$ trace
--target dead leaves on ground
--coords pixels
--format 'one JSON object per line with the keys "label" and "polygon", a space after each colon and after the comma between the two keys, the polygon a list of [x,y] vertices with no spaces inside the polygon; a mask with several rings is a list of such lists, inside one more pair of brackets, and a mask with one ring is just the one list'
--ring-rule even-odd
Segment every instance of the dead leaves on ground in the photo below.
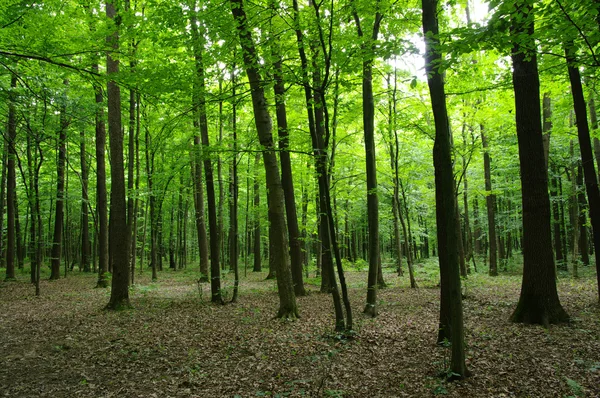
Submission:
{"label": "dead leaves on ground", "polygon": [[[518,297],[520,282],[519,277],[502,277],[491,280],[484,276],[471,277],[464,302],[468,365],[474,375],[463,381],[446,384],[437,376],[449,361],[448,349],[435,346],[438,316],[438,288],[412,290],[392,274],[385,275],[394,286],[379,292],[379,316],[373,320],[358,315],[366,294],[363,288],[351,288],[351,301],[356,313],[358,337],[351,341],[330,339],[334,321],[331,297],[316,292],[318,287],[310,286],[311,295],[298,299],[302,318],[294,322],[273,320],[278,301],[273,281],[264,281],[263,274],[250,274],[242,283],[239,303],[222,306],[210,305],[207,291],[200,292],[192,276],[169,272],[161,275],[162,281],[153,284],[142,277],[132,291],[133,310],[110,312],[101,310],[108,300],[108,290],[94,289],[94,275],[77,275],[54,282],[43,281],[43,297],[35,298],[27,281],[0,283],[0,395],[15,397],[233,397],[277,396],[352,397],[421,397],[439,395],[462,397],[594,397],[600,395],[600,319],[593,279],[577,281],[561,280],[559,287],[562,304],[575,321],[571,325],[553,326],[547,330],[539,327],[511,324],[508,319]],[[354,287],[367,277],[365,273],[348,273]]]}

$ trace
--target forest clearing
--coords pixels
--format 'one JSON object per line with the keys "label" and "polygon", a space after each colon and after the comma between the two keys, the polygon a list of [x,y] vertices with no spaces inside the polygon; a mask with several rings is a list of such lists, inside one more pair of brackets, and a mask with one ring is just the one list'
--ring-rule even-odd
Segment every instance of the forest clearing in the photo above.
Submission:
{"label": "forest clearing", "polygon": [[[447,370],[448,348],[436,345],[439,299],[435,260],[415,266],[419,289],[410,289],[407,278],[399,278],[392,272],[384,274],[389,287],[379,291],[380,313],[377,318],[358,316],[355,340],[336,339],[331,329],[333,317],[329,295],[318,292],[319,282],[313,278],[307,281],[308,296],[299,299],[300,317],[296,322],[273,319],[277,298],[273,281],[264,280],[266,273],[250,273],[240,284],[240,302],[223,306],[211,304],[206,284],[201,296],[192,271],[165,272],[159,283],[152,283],[147,271],[131,289],[132,310],[113,312],[103,310],[109,295],[108,289],[94,289],[95,276],[77,273],[59,281],[43,281],[43,296],[35,297],[23,274],[16,283],[0,283],[0,381],[2,397],[295,397],[426,397],[430,396],[473,397],[597,397],[600,393],[600,321],[592,273],[586,268],[580,280],[561,275],[558,285],[561,300],[573,323],[545,328],[508,322],[518,297],[520,276],[510,273],[493,278],[478,272],[465,281],[465,332],[467,359],[472,376],[461,381],[447,384],[439,374]],[[366,272],[348,271],[351,302],[359,309],[366,284]],[[225,290],[232,285],[230,274],[224,280]]]}

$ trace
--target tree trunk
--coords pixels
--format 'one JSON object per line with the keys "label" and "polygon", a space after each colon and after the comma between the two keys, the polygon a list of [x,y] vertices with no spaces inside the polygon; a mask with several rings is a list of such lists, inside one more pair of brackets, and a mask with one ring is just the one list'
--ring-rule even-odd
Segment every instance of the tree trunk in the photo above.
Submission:
{"label": "tree trunk", "polygon": [[[295,197],[290,153],[288,152],[289,140],[285,99],[285,89],[283,77],[282,62],[281,56],[277,48],[277,44],[272,44],[272,55],[275,60],[274,66],[274,89],[276,108],[276,116],[278,129],[281,169],[281,179],[283,187],[286,211],[290,248],[290,253],[292,276],[294,284],[294,289],[296,296],[305,296],[306,292],[304,287],[302,269],[303,259],[295,200]],[[271,7],[276,8],[273,1]]]}
{"label": "tree trunk", "polygon": [[523,258],[524,264],[522,286],[519,302],[510,319],[514,322],[532,323],[545,325],[567,321],[569,317],[563,309],[558,298],[556,283],[556,274],[552,249],[547,173],[541,171],[545,166],[540,105],[539,82],[536,53],[529,50],[536,48],[534,41],[533,7],[523,0],[519,0],[511,17],[511,29],[513,37],[518,37],[528,42],[513,42],[512,54],[513,70],[512,74],[515,98],[516,124],[519,153],[522,195],[523,233]]}
{"label": "tree trunk", "polygon": [[574,104],[574,108],[576,117],[576,121],[581,158],[592,227],[594,232],[594,243],[598,288],[598,294],[600,299],[600,191],[598,187],[598,180],[594,165],[594,160],[584,98],[579,67],[574,64],[575,60],[575,48],[571,45],[567,45],[565,49],[568,66],[568,71]]}
{"label": "tree trunk", "polygon": [[[113,310],[130,307],[129,298],[129,273],[130,229],[128,229],[127,216],[123,153],[123,135],[121,129],[121,112],[120,89],[116,82],[110,77],[119,73],[119,60],[113,58],[110,52],[107,56],[107,72],[109,79],[107,86],[108,120],[111,173],[111,186],[110,209],[111,225],[109,231],[109,248],[113,264],[111,295],[107,308]],[[117,21],[117,30],[108,36],[107,40],[114,52],[118,52],[119,48],[118,18],[113,0],[108,0],[106,4],[106,13],[108,18]]]}
{"label": "tree trunk", "polygon": [[[95,117],[95,139],[97,190],[97,198],[96,209],[98,216],[98,279],[96,287],[101,288],[108,287],[108,281],[106,274],[108,271],[108,206],[106,180],[105,148],[106,142],[106,131],[104,118],[103,97],[101,85],[95,85],[94,89],[95,91],[96,110]],[[97,60],[93,65],[92,69],[97,72],[99,70]]]}
{"label": "tree trunk", "polygon": [[489,147],[486,135],[485,136],[484,126],[480,125],[481,136],[484,153],[484,172],[486,195],[486,201],[488,224],[489,257],[489,276],[498,276],[497,263],[497,242],[495,217],[496,211],[496,196],[493,192],[491,177],[491,161],[489,153]]}
{"label": "tree trunk", "polygon": [[[15,238],[16,232],[15,228],[16,212],[15,206],[16,196],[16,153],[15,149],[17,129],[16,114],[16,99],[17,75],[13,73],[11,76],[11,90],[9,94],[8,135],[8,140],[4,142],[8,150],[7,175],[7,236],[6,259],[6,270],[5,281],[16,280],[15,271]],[[61,108],[61,119],[66,116]],[[4,199],[0,197],[0,202]]]}
{"label": "tree trunk", "polygon": [[230,243],[229,247],[230,253],[230,266],[234,271],[234,287],[231,301],[237,303],[239,286],[239,266],[238,261],[239,257],[238,218],[238,198],[239,190],[238,173],[237,169],[238,163],[237,120],[237,102],[235,84],[236,84],[235,73],[235,63],[231,70],[232,98],[232,113],[231,118],[233,159],[232,157],[231,172],[230,193],[231,197],[230,216],[230,233],[229,231]]}
{"label": "tree trunk", "polygon": [[253,272],[262,272],[261,246],[261,239],[260,216],[260,187],[258,177],[258,169],[260,161],[260,153],[256,153],[254,166],[253,199],[253,224],[254,228],[253,237]]}
{"label": "tree trunk", "polygon": [[243,53],[245,67],[251,89],[252,100],[256,127],[260,143],[263,148],[263,158],[268,196],[268,204],[269,234],[271,251],[269,260],[276,272],[280,305],[277,316],[281,318],[298,317],[298,311],[289,261],[287,237],[285,223],[285,212],[284,197],[274,145],[272,133],[272,121],[268,109],[261,77],[257,68],[258,62],[257,54],[249,27],[242,0],[230,0],[232,13],[235,20]]}
{"label": "tree trunk", "polygon": [[206,112],[206,102],[205,95],[206,91],[205,80],[205,74],[203,56],[203,48],[204,44],[201,38],[205,36],[199,34],[196,11],[192,9],[190,19],[193,50],[195,61],[195,92],[194,105],[198,119],[204,158],[204,167],[208,207],[210,244],[210,260],[211,302],[223,303],[221,292],[220,261],[220,252],[219,227],[217,217],[217,205],[215,197],[215,192],[211,154],[208,151],[210,146],[208,132],[208,124]]}
{"label": "tree trunk", "polygon": [[435,173],[436,211],[438,251],[441,280],[440,329],[438,337],[438,343],[446,337],[452,342],[452,351],[450,369],[453,374],[451,378],[466,378],[470,373],[465,364],[463,320],[461,285],[457,248],[456,203],[455,188],[451,152],[451,136],[446,104],[443,76],[439,70],[442,56],[439,50],[440,45],[437,15],[438,0],[422,0],[423,14],[423,30],[426,40],[426,68],[436,132],[433,153]]}
{"label": "tree trunk", "polygon": [[355,8],[353,14],[359,39],[366,42],[362,46],[362,86],[363,120],[364,136],[366,159],[367,195],[367,208],[369,239],[369,267],[366,306],[363,313],[373,317],[377,316],[377,301],[378,275],[380,271],[379,224],[376,159],[375,154],[375,111],[373,93],[372,74],[375,46],[378,37],[379,29],[383,15],[377,10],[371,35],[365,39],[358,14]]}
{"label": "tree trunk", "polygon": [[[51,254],[51,272],[50,279],[55,280],[60,278],[60,264],[62,252],[63,230],[64,219],[65,177],[66,153],[66,130],[69,124],[66,113],[66,98],[64,98],[60,108],[60,127],[58,139],[57,183],[57,196],[55,210],[55,217],[53,239]],[[8,250],[12,249],[8,241],[7,259],[8,261]],[[65,86],[69,83],[66,79],[64,82]],[[10,186],[10,175],[9,177],[9,188]]]}
{"label": "tree trunk", "polygon": [[572,229],[573,227],[573,248],[571,261],[573,274],[574,279],[578,277],[579,248],[577,243],[580,237],[579,218],[577,215],[580,211],[578,205],[578,184],[575,171],[575,164],[577,161],[574,154],[574,143],[571,138],[570,143],[571,171],[571,198],[573,206]]}
{"label": "tree trunk", "polygon": [[89,204],[88,191],[88,172],[85,137],[85,133],[82,128],[80,135],[80,156],[81,170],[82,192],[81,217],[81,257],[80,266],[84,272],[90,272],[90,248],[91,250],[89,232],[89,217],[88,208]]}

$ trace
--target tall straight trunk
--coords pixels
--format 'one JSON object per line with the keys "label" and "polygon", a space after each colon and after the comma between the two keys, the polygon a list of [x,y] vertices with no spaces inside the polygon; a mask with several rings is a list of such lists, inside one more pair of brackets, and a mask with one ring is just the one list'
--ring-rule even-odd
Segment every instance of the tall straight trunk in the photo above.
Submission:
{"label": "tall straight trunk", "polygon": [[[108,205],[106,179],[106,157],[105,153],[106,137],[106,130],[104,116],[103,93],[102,88],[98,85],[94,85],[96,108],[95,117],[95,137],[97,200],[96,207],[98,218],[98,276],[97,287],[102,288],[108,286],[108,280],[106,274],[108,271]],[[92,68],[96,73],[99,68],[96,60]]]}
{"label": "tall straight trunk", "polygon": [[[352,330],[353,321],[352,312],[348,298],[344,274],[335,237],[334,222],[332,218],[331,203],[329,192],[329,182],[327,170],[328,161],[327,156],[327,137],[324,130],[327,126],[322,117],[325,113],[326,105],[324,101],[324,92],[325,86],[320,82],[314,85],[315,90],[321,91],[313,94],[310,86],[308,72],[308,62],[305,50],[304,39],[300,23],[299,5],[297,0],[293,0],[294,16],[294,28],[297,40],[297,45],[302,67],[302,80],[305,96],[308,124],[312,142],[319,194],[316,199],[319,210],[318,230],[320,241],[317,252],[317,262],[321,261],[322,268],[329,278],[328,288],[332,295],[335,314],[335,329],[339,331]],[[344,306],[343,308],[334,272],[332,253],[332,247],[336,260],[336,265],[340,281]],[[313,3],[317,17],[320,17],[318,5]],[[320,81],[317,67],[313,78]],[[324,54],[327,65],[330,59]],[[321,47],[325,47],[324,42]],[[344,317],[344,308],[346,313]]]}
{"label": "tall straight trunk", "polygon": [[[135,182],[134,177],[135,149],[136,114],[136,94],[134,89],[130,89],[129,94],[129,115],[128,138],[128,160],[127,169],[128,173],[127,186],[127,233],[131,242],[129,264],[131,280],[131,284],[134,284],[135,266],[134,258],[136,254],[135,245],[136,240],[134,237],[134,227],[136,215],[135,212],[135,203],[137,194],[134,190],[134,186]],[[130,69],[134,70],[134,63],[130,62]]]}
{"label": "tall straight trunk", "polygon": [[471,271],[470,266],[470,262],[472,259],[475,265],[475,260],[473,256],[473,237],[470,223],[468,193],[468,178],[466,170],[467,170],[468,164],[466,157],[467,149],[468,151],[467,142],[466,125],[463,123],[462,133],[464,149],[464,153],[462,157],[463,175],[463,200],[464,222],[464,240],[463,245],[465,254],[466,270],[469,275]]}
{"label": "tall straight trunk", "polygon": [[544,152],[545,160],[550,186],[550,191],[553,219],[552,223],[553,229],[553,238],[556,261],[559,268],[566,266],[562,249],[561,233],[561,229],[558,198],[558,180],[556,166],[549,161],[549,156],[550,140],[552,128],[552,102],[548,93],[544,93],[543,102],[543,119],[542,128],[544,140]]}
{"label": "tall straight trunk", "polygon": [[15,209],[16,191],[16,153],[15,149],[17,129],[16,114],[16,99],[17,75],[13,73],[11,76],[11,92],[9,93],[8,136],[4,146],[8,148],[7,177],[7,236],[6,259],[6,271],[5,280],[15,280],[15,244],[16,234],[15,225],[16,213]]}
{"label": "tall straight trunk", "polygon": [[[219,152],[213,154],[216,158],[217,168],[218,194],[217,217],[217,233],[220,256],[220,260],[222,264],[222,268],[225,269],[226,267],[227,252],[225,249],[225,234],[223,217],[225,201],[225,195],[222,166],[222,161]],[[218,146],[222,146],[223,136],[223,129],[224,125],[223,118],[223,106],[222,79],[219,77],[219,100],[218,135]]]}
{"label": "tall straight trunk", "polygon": [[489,153],[489,146],[487,138],[485,134],[484,126],[480,125],[481,136],[484,153],[484,174],[486,194],[486,203],[488,223],[489,260],[489,276],[498,276],[497,261],[497,241],[495,216],[496,212],[496,196],[493,192],[491,177],[491,161]]}
{"label": "tall straight trunk", "polygon": [[253,272],[262,272],[261,245],[260,211],[260,188],[258,176],[258,169],[260,161],[260,153],[257,152],[255,157],[254,168],[253,195],[253,224],[254,230],[252,234],[253,239],[252,242],[253,264]]}
{"label": "tall straight trunk", "polygon": [[[111,180],[110,214],[111,224],[109,230],[109,250],[111,255],[113,267],[111,290],[111,296],[106,308],[114,310],[129,307],[129,262],[130,240],[131,231],[128,227],[127,219],[126,194],[124,171],[123,146],[123,134],[121,130],[121,109],[120,88],[112,78],[119,73],[119,60],[112,57],[112,51],[107,56],[107,72],[109,79],[107,84],[108,122],[110,152]],[[119,21],[114,0],[108,0],[106,4],[106,13],[108,18],[116,21],[116,30],[106,38],[113,52],[119,52]]]}
{"label": "tall straight trunk", "polygon": [[[57,186],[57,193],[56,202],[53,241],[51,253],[51,272],[50,279],[55,280],[60,278],[60,264],[62,252],[63,235],[64,215],[65,181],[66,149],[66,133],[69,123],[66,113],[66,98],[64,98],[60,108],[60,127],[58,137]],[[65,86],[69,83],[66,79],[64,82]],[[9,241],[9,245],[8,250],[11,249]],[[9,188],[10,186],[10,178],[9,180]],[[7,250],[7,260],[8,258],[8,252]]]}
{"label": "tall straight trunk", "polygon": [[512,54],[513,72],[512,72],[515,100],[516,125],[519,153],[522,195],[523,241],[523,278],[519,302],[510,319],[514,322],[545,324],[567,321],[569,317],[563,309],[558,298],[556,283],[556,274],[552,249],[547,173],[541,171],[545,167],[540,104],[539,81],[534,33],[534,14],[532,6],[524,0],[518,0],[511,17],[511,37],[520,37],[519,41],[513,42]]}
{"label": "tall straight trunk", "polygon": [[578,278],[579,247],[577,243],[580,237],[579,218],[577,215],[580,210],[578,206],[578,185],[575,169],[575,164],[577,161],[574,152],[574,143],[572,139],[570,140],[571,174],[571,199],[573,207],[572,228],[573,248],[571,262],[572,265],[573,277]]}
{"label": "tall straight trunk", "polygon": [[[133,222],[131,240],[132,238],[131,247],[131,284],[134,284],[135,273],[137,254],[138,232],[138,222],[139,202],[139,198],[138,194],[140,185],[140,168],[139,145],[140,123],[140,108],[141,96],[138,92],[136,95],[136,125],[134,141],[135,141],[135,197],[133,213]],[[142,258],[143,256],[143,249],[142,251]]]}
{"label": "tall straight trunk", "polygon": [[372,81],[375,44],[377,40],[381,21],[383,17],[378,8],[379,1],[376,1],[376,12],[372,31],[370,37],[365,37],[357,11],[353,9],[353,15],[359,39],[365,41],[362,47],[363,54],[362,75],[363,124],[366,159],[367,195],[367,208],[369,239],[369,265],[367,295],[364,313],[375,318],[377,314],[377,301],[378,273],[380,269],[379,226],[379,211],[377,185],[377,177],[375,143],[375,112]]}
{"label": "tall straight trunk", "polygon": [[291,159],[288,149],[289,145],[289,140],[285,99],[285,89],[283,77],[282,60],[275,43],[273,45],[272,54],[275,60],[274,66],[274,79],[275,77],[274,89],[276,108],[276,117],[278,129],[281,170],[281,179],[283,187],[290,247],[290,253],[292,276],[294,284],[294,289],[296,296],[305,296],[306,292],[304,287],[302,270],[303,256],[301,245],[295,199]]}
{"label": "tall straight trunk", "polygon": [[438,4],[437,0],[422,0],[423,14],[423,30],[426,40],[426,68],[436,131],[434,146],[434,158],[436,197],[436,213],[438,246],[441,280],[440,330],[438,338],[438,342],[448,337],[452,344],[450,370],[453,374],[450,378],[464,378],[470,374],[465,362],[462,300],[457,247],[456,224],[456,197],[454,191],[455,187],[451,154],[451,135],[446,105],[444,84],[443,77],[439,69],[442,57],[439,51],[440,46],[437,13]]}
{"label": "tall straight trunk", "polygon": [[237,117],[237,102],[235,84],[236,84],[235,73],[235,63],[231,70],[232,98],[232,109],[231,120],[232,136],[233,146],[232,144],[233,155],[231,167],[230,192],[231,199],[230,214],[230,229],[229,233],[230,243],[229,248],[230,266],[234,271],[234,287],[231,301],[236,302],[238,298],[239,282],[239,266],[238,262],[239,258],[238,215],[238,202],[239,186],[237,166],[238,166]]}
{"label": "tall straight trunk", "polygon": [[598,187],[598,180],[594,165],[594,158],[592,148],[589,128],[586,111],[586,107],[579,68],[575,63],[575,48],[571,45],[567,45],[565,50],[567,59],[568,71],[574,104],[580,151],[587,196],[588,200],[591,224],[593,230],[598,289],[599,300],[600,298],[600,191]]}
{"label": "tall straight trunk", "polygon": [[[2,171],[0,177],[1,178],[0,185],[0,226],[4,225],[5,210],[6,196],[7,191],[6,187],[7,175],[7,170],[9,147],[7,139],[3,139],[2,152]],[[6,249],[4,242],[5,240],[5,235],[3,229],[4,228],[0,228],[0,267],[5,267],[6,265],[5,249]],[[15,132],[16,130],[16,124],[15,126]]]}
{"label": "tall straight trunk", "polygon": [[203,57],[203,48],[204,44],[202,38],[198,31],[197,17],[194,5],[190,15],[190,21],[193,51],[195,62],[195,71],[196,75],[194,80],[195,92],[195,96],[194,105],[199,124],[199,129],[204,155],[204,168],[209,219],[210,251],[210,266],[211,298],[211,302],[222,303],[223,301],[221,294],[220,258],[221,251],[220,242],[220,234],[217,216],[217,204],[215,198],[215,192],[212,161],[211,154],[207,152],[209,148],[208,124],[206,112],[206,102],[205,95],[206,91],[205,80],[205,73]]}
{"label": "tall straight trunk", "polygon": [[256,127],[260,143],[263,148],[263,158],[268,196],[268,210],[270,246],[271,250],[269,260],[276,272],[280,305],[277,316],[281,318],[298,317],[298,310],[293,286],[292,275],[289,260],[287,236],[285,224],[285,210],[283,190],[280,177],[279,168],[272,135],[272,121],[268,109],[261,77],[258,68],[258,57],[247,19],[242,0],[230,0],[231,8],[238,32],[242,48],[245,67],[250,86]]}
{"label": "tall straight trunk", "polygon": [[474,232],[473,243],[474,253],[478,254],[478,255],[482,253],[482,234],[480,221],[479,216],[479,203],[476,195],[473,200],[473,216],[474,220],[473,222],[474,228]]}
{"label": "tall straight trunk", "polygon": [[149,130],[146,126],[145,131],[145,151],[146,165],[147,185],[149,193],[149,198],[150,230],[150,263],[152,274],[152,281],[157,280],[157,275],[159,256],[158,224],[159,224],[157,208],[157,199],[154,184],[154,153],[151,148],[151,139]]}
{"label": "tall straight trunk", "polygon": [[82,128],[80,135],[80,158],[81,170],[82,192],[81,215],[81,256],[80,265],[84,272],[90,272],[90,248],[91,250],[89,231],[89,215],[88,208],[89,204],[88,189],[88,167],[86,151],[85,132]]}

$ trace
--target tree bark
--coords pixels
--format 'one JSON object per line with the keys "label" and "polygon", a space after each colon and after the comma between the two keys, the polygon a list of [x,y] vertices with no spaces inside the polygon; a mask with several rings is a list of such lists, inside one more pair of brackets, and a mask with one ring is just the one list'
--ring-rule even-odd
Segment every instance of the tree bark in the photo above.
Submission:
{"label": "tree bark", "polygon": [[[6,270],[5,281],[16,280],[15,271],[15,246],[16,232],[15,228],[16,210],[15,206],[16,194],[16,157],[15,144],[17,131],[16,112],[16,98],[17,76],[14,72],[11,76],[8,111],[8,140],[4,142],[8,152],[7,170],[7,233],[6,262]],[[61,108],[61,121],[64,114]],[[61,274],[59,270],[57,275]],[[0,201],[4,199],[0,198]]]}
{"label": "tree bark", "polygon": [[221,292],[220,259],[221,250],[219,232],[219,224],[217,218],[217,202],[216,204],[213,170],[211,155],[208,151],[210,146],[208,132],[208,124],[206,112],[206,102],[205,95],[206,91],[204,63],[203,58],[203,48],[204,44],[198,31],[197,14],[192,9],[190,19],[193,50],[195,61],[195,86],[196,96],[194,105],[199,119],[199,126],[204,158],[204,166],[207,200],[208,207],[210,244],[210,261],[211,301],[217,303],[223,303]]}
{"label": "tree bark", "polygon": [[457,248],[456,224],[457,220],[455,216],[456,204],[455,188],[451,152],[451,134],[446,105],[444,84],[442,72],[440,68],[442,57],[439,51],[440,46],[437,14],[438,0],[422,0],[423,18],[423,30],[425,38],[426,50],[425,61],[436,131],[433,154],[435,172],[436,212],[438,247],[441,281],[440,329],[437,342],[447,337],[452,343],[452,351],[450,369],[453,374],[452,378],[466,378],[470,373],[465,363],[462,299]]}
{"label": "tree bark", "polygon": [[[51,254],[51,272],[50,279],[55,280],[60,278],[60,264],[62,252],[63,231],[64,219],[65,177],[66,151],[66,133],[69,123],[66,113],[66,98],[63,98],[64,103],[60,106],[60,128],[58,136],[58,142],[57,181],[57,195],[55,209],[55,217],[53,239]],[[8,250],[10,250],[10,242],[6,242],[9,246],[7,252],[7,260],[8,258]],[[66,79],[64,82],[65,86],[69,83]],[[10,187],[10,177],[8,186]],[[10,210],[10,202],[8,205]]]}
{"label": "tree bark", "polygon": [[[373,93],[372,72],[375,47],[383,15],[377,10],[375,15],[373,27],[370,37],[365,38],[356,8],[353,13],[359,39],[367,41],[362,46],[362,86],[363,120],[364,136],[366,159],[367,195],[367,208],[369,239],[369,267],[366,306],[363,312],[374,318],[377,314],[377,298],[378,278],[380,270],[379,225],[379,214],[375,144],[375,111]],[[379,1],[376,1],[376,8],[378,8]]]}
{"label": "tree bark", "polygon": [[277,314],[278,318],[293,318],[298,317],[298,310],[295,297],[289,260],[287,238],[285,223],[285,212],[284,197],[274,145],[272,133],[272,121],[268,109],[261,77],[257,68],[258,62],[257,54],[249,27],[242,0],[230,0],[232,13],[236,24],[243,53],[244,63],[250,86],[256,127],[260,143],[263,148],[263,158],[268,196],[268,204],[269,234],[271,251],[269,260],[276,272],[280,306]]}
{"label": "tree bark", "polygon": [[569,317],[563,309],[558,298],[556,283],[556,274],[552,249],[547,173],[543,172],[545,165],[541,119],[539,81],[536,52],[529,49],[535,49],[534,37],[533,8],[523,0],[519,0],[511,17],[511,33],[514,38],[511,57],[513,65],[512,74],[515,98],[516,124],[519,153],[522,195],[523,233],[523,258],[524,264],[522,286],[519,302],[510,319],[514,322],[532,323],[545,325],[567,321]]}
{"label": "tree bark", "polygon": [[[97,198],[96,209],[98,216],[98,279],[96,287],[101,288],[108,287],[108,281],[106,274],[108,271],[108,206],[106,180],[105,148],[106,142],[106,130],[104,116],[102,88],[98,85],[94,85],[96,106],[95,121],[95,138],[96,168]],[[99,70],[97,60],[93,65],[92,69],[97,72]]]}
{"label": "tree bark", "polygon": [[580,151],[587,196],[588,200],[591,224],[593,230],[598,289],[599,300],[600,298],[600,191],[598,187],[598,180],[594,165],[594,159],[586,111],[586,107],[579,69],[575,64],[575,49],[572,44],[566,44],[565,49],[569,76],[574,104]]}
{"label": "tree bark", "polygon": [[[292,276],[294,284],[294,289],[296,296],[305,296],[306,292],[304,287],[302,269],[303,259],[296,207],[291,161],[290,154],[288,150],[289,144],[289,138],[287,122],[287,116],[285,100],[285,89],[283,77],[282,60],[278,49],[276,48],[277,44],[272,44],[272,54],[275,60],[274,67],[274,89],[276,108],[276,116],[278,129],[281,169],[281,178],[284,194],[288,230],[290,246],[290,253]],[[275,7],[273,2],[271,7]]]}
{"label": "tree bark", "polygon": [[488,223],[489,260],[489,276],[498,276],[497,263],[497,241],[495,215],[496,213],[496,196],[493,192],[491,177],[491,161],[489,153],[489,147],[486,135],[485,136],[484,126],[480,125],[481,136],[484,153],[484,174],[486,194],[486,203]]}
{"label": "tree bark", "polygon": [[258,169],[260,161],[260,153],[257,153],[255,157],[254,170],[253,193],[253,226],[254,226],[252,246],[253,258],[253,272],[262,272],[261,244],[260,212],[260,187],[258,177]]}
{"label": "tree bark", "polygon": [[[113,264],[111,295],[107,308],[114,310],[130,307],[129,298],[129,270],[130,232],[127,221],[126,194],[124,172],[123,147],[123,134],[121,130],[121,112],[120,89],[113,77],[119,72],[119,60],[112,57],[112,51],[107,54],[107,72],[109,79],[107,86],[108,121],[111,173],[111,192],[110,209],[111,225],[109,231],[109,248]],[[106,5],[106,13],[108,18],[115,21],[116,25],[114,32],[108,36],[107,41],[113,52],[119,52],[119,34],[118,30],[119,20],[114,0],[107,0]]]}

